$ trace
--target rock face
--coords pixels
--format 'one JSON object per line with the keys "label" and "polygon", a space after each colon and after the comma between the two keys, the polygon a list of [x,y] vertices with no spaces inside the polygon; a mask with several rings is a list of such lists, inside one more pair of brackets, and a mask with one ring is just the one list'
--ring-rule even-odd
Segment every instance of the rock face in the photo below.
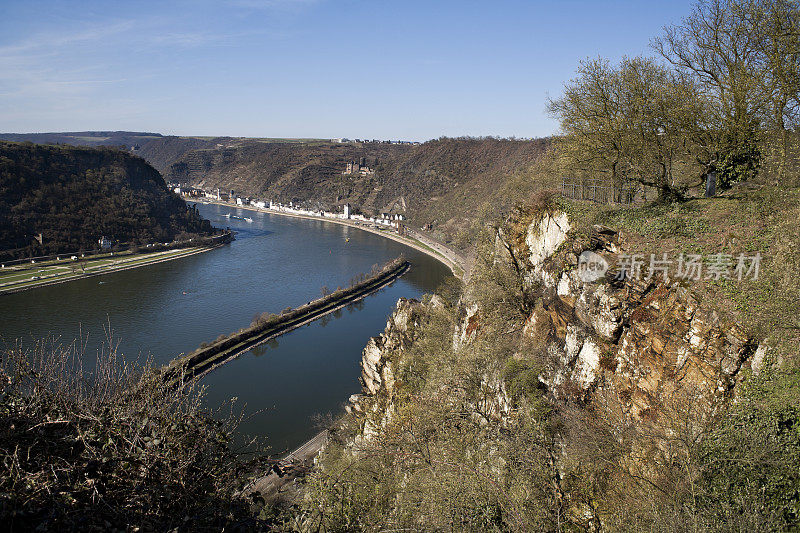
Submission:
{"label": "rock face", "polygon": [[[510,225],[498,231],[493,260],[511,262],[534,302],[522,330],[546,366],[538,378],[553,400],[568,400],[584,405],[589,411],[601,409],[614,411],[622,421],[666,426],[665,418],[687,409],[711,412],[719,400],[730,397],[745,368],[760,369],[767,348],[748,338],[737,324],[725,321],[681,283],[656,277],[649,281],[619,279],[613,267],[604,275],[588,276],[580,267],[588,251],[593,261],[614,265],[616,254],[626,252],[626,243],[613,229],[597,226],[587,235],[578,235],[565,213],[548,213],[527,224]],[[427,307],[417,301],[401,299],[383,334],[370,340],[363,352],[361,378],[364,395],[354,395],[349,410],[363,413],[361,439],[372,439],[393,416],[398,382],[397,371],[414,339]],[[472,403],[475,417],[502,421],[514,411],[501,374],[488,368],[481,378],[479,398]],[[456,354],[481,334],[481,308],[476,302],[462,301],[461,318],[453,332],[453,348]],[[531,353],[514,353],[517,360],[535,356]]]}
{"label": "rock face", "polygon": [[368,417],[363,421],[362,438],[369,439],[374,435],[380,426],[385,424],[391,418],[394,408],[395,377],[397,366],[408,348],[415,339],[425,305],[416,300],[402,298],[397,301],[395,310],[389,318],[384,332],[379,336],[371,338],[362,352],[360,381],[362,385],[363,394],[351,395],[347,411],[363,413],[368,410],[375,416]]}
{"label": "rock face", "polygon": [[544,261],[548,258],[566,241],[568,232],[571,228],[567,215],[563,213],[552,214],[546,213],[538,224],[532,223],[528,228],[525,239],[528,250],[528,260],[535,275],[552,285],[553,281],[542,268]]}
{"label": "rock face", "polygon": [[[695,288],[659,276],[643,281],[618,275],[615,255],[636,252],[613,228],[597,227],[580,231],[564,212],[526,214],[522,209],[502,227],[477,268],[482,268],[462,293],[457,309],[445,307],[448,328],[435,330],[437,352],[424,353],[415,342],[428,347],[427,325],[442,325],[431,304],[400,300],[382,335],[371,339],[363,352],[361,377],[364,393],[351,398],[352,421],[345,445],[353,455],[380,450],[401,456],[406,451],[397,435],[416,424],[415,415],[435,412],[439,404],[446,406],[434,423],[452,419],[476,432],[445,433],[443,449],[450,449],[448,438],[458,441],[457,448],[502,484],[519,460],[518,450],[546,449],[546,455],[534,456],[561,509],[558,515],[590,532],[600,530],[606,515],[594,506],[593,488],[584,493],[584,479],[614,478],[612,487],[634,479],[658,482],[662,465],[673,468],[677,441],[699,438],[706,420],[735,393],[748,368],[757,371],[768,362],[767,347],[748,337],[740,326],[724,318],[693,292]],[[422,393],[402,381],[417,361],[436,370],[423,375],[426,382]]]}
{"label": "rock face", "polygon": [[595,227],[588,237],[570,234],[571,227],[566,213],[551,213],[527,226],[523,249],[517,249],[521,240],[499,234],[498,239],[509,239],[496,249],[513,249],[504,260],[515,261],[530,289],[539,291],[536,305],[526,322],[524,331],[548,355],[549,365],[540,378],[554,398],[571,396],[590,403],[601,391],[604,400],[634,419],[653,421],[678,398],[684,401],[686,393],[696,401],[710,405],[730,392],[737,382],[742,368],[749,366],[758,347],[736,324],[723,321],[714,310],[705,308],[681,283],[656,277],[649,281],[617,280],[613,271],[590,282],[576,266],[583,252],[590,252],[614,264],[613,254],[625,249],[625,243],[611,228]]}
{"label": "rock face", "polygon": [[421,310],[422,304],[416,300],[402,298],[397,301],[395,310],[388,320],[384,333],[377,337],[372,337],[368,342],[362,353],[361,374],[360,380],[365,393],[375,395],[381,387],[391,394],[394,387],[394,373],[391,361],[391,354],[405,348],[413,341]]}

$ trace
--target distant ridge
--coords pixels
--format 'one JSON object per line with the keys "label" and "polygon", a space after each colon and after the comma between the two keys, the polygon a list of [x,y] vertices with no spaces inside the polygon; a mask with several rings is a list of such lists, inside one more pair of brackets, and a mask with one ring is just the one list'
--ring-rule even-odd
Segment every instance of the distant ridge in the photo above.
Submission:
{"label": "distant ridge", "polygon": [[0,139],[18,142],[24,142],[26,141],[35,142],[39,139],[63,139],[63,141],[83,139],[92,138],[107,138],[114,139],[132,137],[163,137],[161,133],[149,132],[111,131],[83,131],[81,132],[52,132],[30,133],[0,133]]}

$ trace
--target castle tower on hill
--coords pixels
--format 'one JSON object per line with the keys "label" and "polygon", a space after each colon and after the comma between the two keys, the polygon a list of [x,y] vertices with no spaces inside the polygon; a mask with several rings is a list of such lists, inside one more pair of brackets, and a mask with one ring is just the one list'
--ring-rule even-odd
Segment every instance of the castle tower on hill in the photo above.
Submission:
{"label": "castle tower on hill", "polygon": [[341,173],[344,175],[356,175],[356,174],[364,176],[371,175],[375,173],[374,169],[368,167],[366,163],[366,157],[361,157],[358,162],[352,160],[346,163],[346,169]]}

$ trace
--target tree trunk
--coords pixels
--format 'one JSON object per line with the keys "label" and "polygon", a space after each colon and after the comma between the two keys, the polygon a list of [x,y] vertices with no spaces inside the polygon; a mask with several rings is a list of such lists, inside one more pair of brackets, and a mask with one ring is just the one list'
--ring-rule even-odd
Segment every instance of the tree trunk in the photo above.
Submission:
{"label": "tree trunk", "polygon": [[685,198],[681,191],[666,184],[662,184],[658,189],[658,197],[655,203],[662,204],[666,204],[673,203],[685,200]]}
{"label": "tree trunk", "polygon": [[786,162],[788,150],[788,137],[786,128],[781,124],[780,130],[781,134],[779,163],[778,176],[780,183],[785,182]]}

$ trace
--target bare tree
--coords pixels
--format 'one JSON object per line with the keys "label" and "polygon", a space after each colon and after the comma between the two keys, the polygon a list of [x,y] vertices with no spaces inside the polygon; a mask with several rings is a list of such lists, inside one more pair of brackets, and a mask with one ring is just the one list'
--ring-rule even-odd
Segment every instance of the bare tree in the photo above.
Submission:
{"label": "bare tree", "polygon": [[778,145],[780,160],[778,171],[780,177],[784,178],[788,145],[787,130],[800,125],[800,4],[792,0],[752,0],[745,11],[758,37],[756,43],[760,62],[759,74],[769,106],[768,125],[779,133]]}

